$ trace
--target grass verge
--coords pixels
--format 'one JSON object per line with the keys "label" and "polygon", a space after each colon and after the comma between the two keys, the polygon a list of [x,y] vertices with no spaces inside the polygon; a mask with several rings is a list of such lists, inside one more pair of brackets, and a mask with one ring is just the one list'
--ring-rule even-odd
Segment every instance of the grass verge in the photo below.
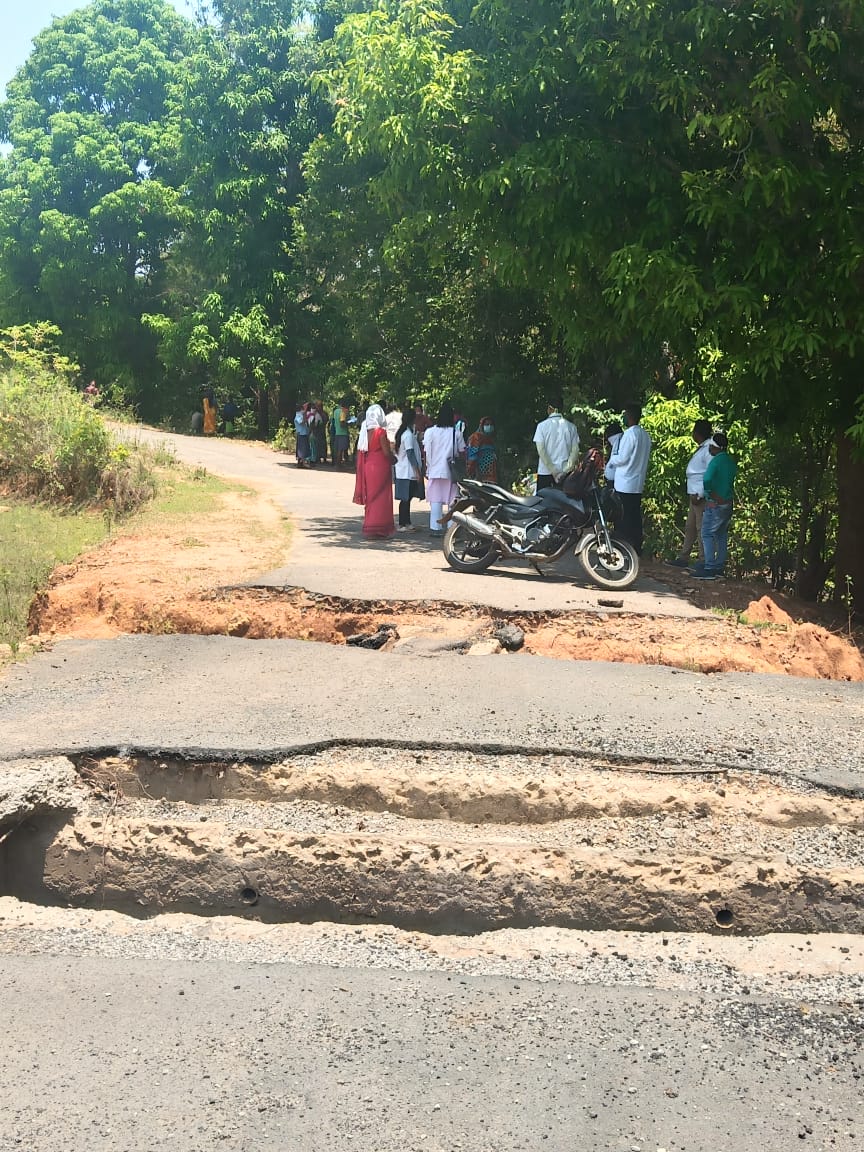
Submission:
{"label": "grass verge", "polygon": [[103,513],[95,511],[66,512],[44,505],[7,497],[0,499],[0,644],[7,646],[5,652],[15,654],[27,633],[27,618],[30,603],[36,591],[44,585],[56,565],[70,561],[108,536],[111,524]]}
{"label": "grass verge", "polygon": [[[204,548],[207,536],[206,517],[222,508],[221,497],[229,493],[255,499],[256,491],[235,482],[227,482],[201,469],[188,470],[166,459],[157,470],[158,494],[147,506],[130,516],[116,520],[110,510],[59,509],[12,495],[0,495],[0,647],[0,664],[18,652],[27,635],[28,613],[33,596],[45,586],[55,566],[72,561],[110,536],[150,532],[157,538],[159,525],[188,525],[188,533],[180,542],[181,548]],[[238,524],[238,538],[268,539],[265,529],[252,516]],[[273,540],[273,567],[279,564],[291,530],[286,520],[281,534]]]}

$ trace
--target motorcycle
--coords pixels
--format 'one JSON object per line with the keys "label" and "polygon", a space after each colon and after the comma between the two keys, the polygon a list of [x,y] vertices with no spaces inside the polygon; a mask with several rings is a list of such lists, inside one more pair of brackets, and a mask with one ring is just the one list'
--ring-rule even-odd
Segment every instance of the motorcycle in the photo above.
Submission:
{"label": "motorcycle", "polygon": [[521,497],[497,485],[464,478],[458,482],[459,496],[443,519],[447,525],[442,544],[447,563],[458,572],[480,573],[502,558],[521,558],[530,562],[543,575],[541,565],[553,564],[573,549],[587,577],[605,589],[623,590],[633,585],[639,573],[639,558],[632,545],[611,532],[605,508],[607,491],[598,487],[599,464],[590,456],[584,465],[562,479],[560,487],[546,487],[533,496]]}

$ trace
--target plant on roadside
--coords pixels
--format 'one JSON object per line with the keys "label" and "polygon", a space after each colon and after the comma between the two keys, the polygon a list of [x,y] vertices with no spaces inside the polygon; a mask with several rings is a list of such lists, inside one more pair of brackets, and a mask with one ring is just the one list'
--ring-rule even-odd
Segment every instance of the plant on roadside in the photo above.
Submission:
{"label": "plant on roadside", "polygon": [[275,450],[294,454],[296,446],[296,438],[293,423],[283,420],[279,425],[272,441],[272,446]]}
{"label": "plant on roadside", "polygon": [[126,514],[152,498],[156,489],[153,450],[116,442],[98,412],[74,389],[63,372],[53,373],[45,368],[19,364],[0,372],[0,481],[9,491],[59,504],[109,504],[115,516]]}

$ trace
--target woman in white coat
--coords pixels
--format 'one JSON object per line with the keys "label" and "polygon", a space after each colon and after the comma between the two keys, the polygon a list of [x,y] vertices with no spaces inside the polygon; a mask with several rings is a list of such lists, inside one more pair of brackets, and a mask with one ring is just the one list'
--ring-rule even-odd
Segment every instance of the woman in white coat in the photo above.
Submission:
{"label": "woman in white coat", "polygon": [[426,460],[426,496],[430,504],[430,532],[443,533],[443,527],[441,523],[444,507],[450,505],[456,497],[457,489],[452,479],[450,461],[459,457],[464,458],[466,451],[465,441],[460,430],[454,426],[454,415],[452,405],[446,402],[441,405],[435,425],[427,429],[423,437],[423,448]]}

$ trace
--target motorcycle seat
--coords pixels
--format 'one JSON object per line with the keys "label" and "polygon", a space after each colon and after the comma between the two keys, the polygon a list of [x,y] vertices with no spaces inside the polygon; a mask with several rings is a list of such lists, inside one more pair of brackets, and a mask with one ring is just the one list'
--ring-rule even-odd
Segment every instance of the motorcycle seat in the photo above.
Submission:
{"label": "motorcycle seat", "polygon": [[505,503],[514,504],[530,508],[536,507],[543,502],[538,496],[533,496],[523,497],[508,491],[495,484],[487,484],[483,486],[497,496]]}

